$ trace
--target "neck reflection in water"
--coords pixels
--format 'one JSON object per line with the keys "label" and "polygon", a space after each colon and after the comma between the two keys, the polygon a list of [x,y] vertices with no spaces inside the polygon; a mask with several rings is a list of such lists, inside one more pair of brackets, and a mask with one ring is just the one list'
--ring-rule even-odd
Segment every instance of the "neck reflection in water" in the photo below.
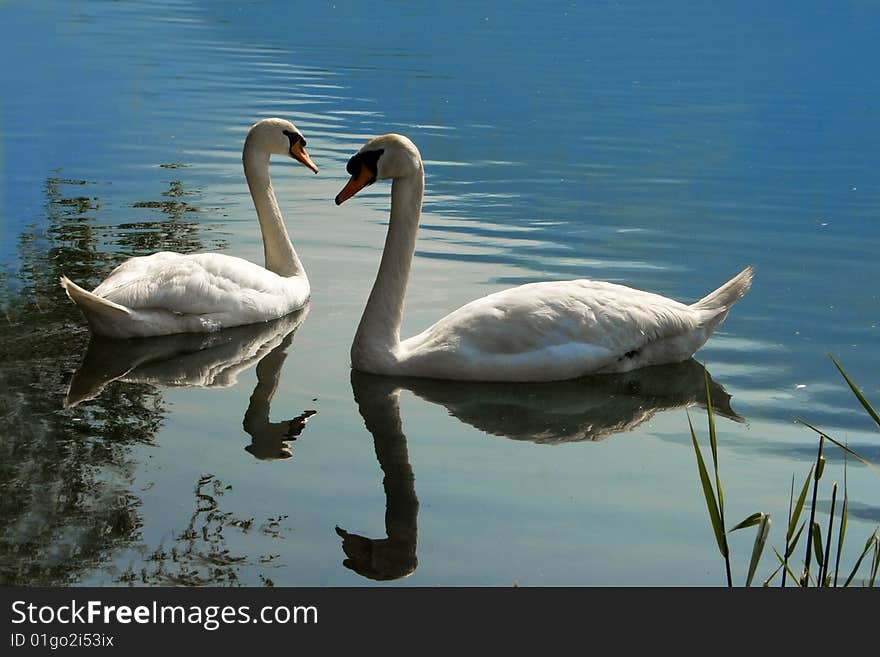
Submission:
{"label": "neck reflection in water", "polygon": [[267,460],[288,459],[294,455],[288,444],[301,434],[308,420],[317,411],[307,410],[291,420],[272,423],[269,418],[270,405],[280,380],[281,370],[294,335],[308,313],[306,308],[269,322],[236,327],[208,334],[188,333],[148,338],[114,339],[92,335],[81,365],[73,374],[64,404],[71,407],[98,397],[107,385],[115,381],[170,387],[227,388],[236,385],[238,375],[256,364],[257,382],[243,419],[243,428],[251,437],[251,443],[244,449],[257,458]]}
{"label": "neck reflection in water", "polygon": [[386,496],[385,539],[373,539],[336,527],[346,558],[342,565],[372,580],[393,580],[410,575],[417,567],[417,519],[419,506],[399,409],[399,394],[405,388],[426,401],[444,406],[455,417],[487,434],[544,444],[584,441],[601,441],[615,434],[631,431],[659,412],[705,405],[707,383],[716,415],[737,422],[745,421],[730,406],[731,397],[696,360],[690,359],[682,363],[646,368],[621,374],[591,376],[569,381],[545,383],[482,383],[373,375],[351,370],[351,381],[354,397],[366,427],[373,437],[376,455],[384,475],[383,484]]}
{"label": "neck reflection in water", "polygon": [[417,568],[417,518],[419,505],[414,486],[414,475],[409,460],[406,437],[403,432],[399,409],[400,388],[395,378],[368,374],[351,370],[351,381],[354,397],[366,427],[373,437],[376,456],[384,475],[383,482],[386,498],[385,523],[387,538],[373,539],[349,532],[337,526],[335,531],[343,539],[342,548],[346,555],[343,565],[363,576],[375,580],[392,580],[410,575]]}

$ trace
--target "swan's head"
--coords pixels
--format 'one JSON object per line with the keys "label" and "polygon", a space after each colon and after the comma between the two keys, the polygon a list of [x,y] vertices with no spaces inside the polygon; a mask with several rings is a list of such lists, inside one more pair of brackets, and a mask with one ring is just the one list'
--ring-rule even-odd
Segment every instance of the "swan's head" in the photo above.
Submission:
{"label": "swan's head", "polygon": [[252,149],[270,154],[287,155],[297,160],[315,173],[318,173],[318,168],[312,161],[305,149],[306,141],[299,129],[290,121],[279,118],[267,118],[259,121],[251,127],[245,142],[245,151]]}
{"label": "swan's head", "polygon": [[423,166],[421,156],[415,144],[405,136],[394,134],[387,134],[370,140],[349,160],[346,169],[352,177],[335,199],[336,205],[340,204],[377,180],[403,178],[415,175],[423,175]]}

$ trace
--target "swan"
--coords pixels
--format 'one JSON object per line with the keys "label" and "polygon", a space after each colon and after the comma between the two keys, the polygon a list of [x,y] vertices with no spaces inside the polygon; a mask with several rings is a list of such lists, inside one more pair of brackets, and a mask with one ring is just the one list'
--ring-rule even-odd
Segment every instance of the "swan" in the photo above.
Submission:
{"label": "swan", "polygon": [[416,336],[399,340],[405,293],[414,252],[424,188],[424,167],[418,148],[405,136],[391,133],[369,140],[346,164],[351,178],[335,198],[337,206],[377,180],[392,179],[390,219],[380,266],[351,347],[351,366],[366,373],[459,380],[529,382],[573,379],[592,373],[623,372],[643,367],[688,360],[727,316],[731,306],[749,290],[754,271],[751,265],[691,306],[656,294],[608,282],[585,280],[529,283],[474,300],[449,314]]}
{"label": "swan", "polygon": [[266,118],[251,126],[245,140],[242,158],[245,175],[257,213],[264,245],[265,268],[241,258],[218,253],[181,254],[167,251],[131,258],[120,265],[90,293],[62,275],[59,283],[83,313],[94,333],[115,338],[145,337],[188,332],[213,332],[224,328],[272,320],[302,308],[309,301],[310,289],[308,278],[288,236],[269,176],[270,154],[288,155],[318,174],[318,170],[305,149],[306,141],[292,122],[278,118]]}

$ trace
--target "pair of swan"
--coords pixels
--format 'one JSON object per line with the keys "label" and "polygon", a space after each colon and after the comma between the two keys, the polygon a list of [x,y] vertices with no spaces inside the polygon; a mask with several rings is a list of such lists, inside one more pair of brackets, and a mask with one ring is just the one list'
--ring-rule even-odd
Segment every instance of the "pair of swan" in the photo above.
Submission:
{"label": "pair of swan", "polygon": [[[377,180],[392,179],[390,221],[380,267],[351,348],[351,367],[367,373],[459,380],[498,381],[550,381],[576,378],[590,373],[621,372],[652,365],[684,361],[699,349],[751,285],[754,270],[750,266],[694,304],[687,305],[662,296],[607,282],[584,280],[532,283],[491,294],[462,306],[413,338],[399,340],[405,294],[415,247],[424,189],[424,165],[417,147],[405,136],[390,134],[369,140],[346,164],[351,178],[335,199],[337,206]],[[289,155],[318,173],[305,148],[305,138],[291,122],[280,119],[263,119],[250,128],[243,151],[244,170],[258,215],[264,243],[265,267],[224,254],[178,254],[165,252],[131,259],[116,268],[107,279],[90,293],[62,276],[61,284],[85,314],[94,332],[115,337],[137,337],[182,332],[205,332],[277,318],[304,306],[310,295],[308,278],[287,234],[269,177],[269,154]]]}

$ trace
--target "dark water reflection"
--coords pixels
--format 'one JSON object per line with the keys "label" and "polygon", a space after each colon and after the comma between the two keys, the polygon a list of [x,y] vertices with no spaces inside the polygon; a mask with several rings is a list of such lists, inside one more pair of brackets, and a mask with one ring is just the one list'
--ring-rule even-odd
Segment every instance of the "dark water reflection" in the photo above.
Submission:
{"label": "dark water reflection", "polygon": [[386,538],[375,539],[350,532],[337,526],[336,531],[343,540],[344,566],[369,579],[390,580],[408,576],[417,568],[418,500],[415,489],[415,476],[410,462],[400,409],[399,396],[404,389],[427,401],[444,406],[451,415],[486,434],[542,444],[603,440],[631,431],[658,413],[697,405],[704,407],[707,385],[710,391],[716,415],[738,422],[745,421],[730,407],[730,395],[710,377],[703,366],[692,359],[680,364],[648,368],[619,375],[589,377],[573,381],[535,384],[479,383],[379,376],[352,371],[351,384],[355,402],[374,443],[375,454],[382,472],[386,504],[385,521]]}
{"label": "dark water reflection", "polygon": [[[296,330],[308,314],[307,308],[270,322],[231,328],[213,333],[198,334],[186,333],[142,339],[115,339],[92,335],[81,364],[73,374],[65,403],[67,407],[98,397],[108,383],[118,380],[156,385],[210,388],[223,388],[235,385],[240,372],[251,367],[276,348],[281,354],[289,345]],[[274,379],[280,374],[280,362],[273,367]]]}
{"label": "dark water reflection", "polygon": [[257,382],[244,415],[243,428],[251,437],[251,443],[244,448],[258,459],[290,459],[293,455],[288,443],[300,435],[307,421],[316,411],[308,410],[291,420],[280,422],[270,422],[271,401],[277,389],[286,355],[295,333],[308,314],[307,306],[301,310],[270,322],[231,328],[208,334],[179,334],[149,338],[129,339],[113,339],[92,335],[82,362],[73,375],[64,401],[65,407],[71,407],[98,397],[109,383],[117,381],[167,387],[206,388],[228,388],[236,385],[238,374],[256,365]]}
{"label": "dark water reflection", "polygon": [[[243,414],[242,426],[251,441],[243,448],[259,460],[289,459],[293,454],[290,445],[301,433],[315,410],[307,410],[291,420],[273,423],[268,416],[288,347],[308,313],[308,308],[270,323],[231,329],[208,335],[186,334],[149,339],[113,340],[89,336],[75,307],[59,294],[58,277],[63,273],[91,282],[108,271],[113,259],[101,250],[103,234],[89,214],[100,208],[100,197],[79,194],[90,182],[52,177],[45,182],[47,227],[20,235],[21,266],[13,287],[8,278],[0,278],[0,295],[6,320],[0,335],[0,434],[4,435],[0,482],[0,515],[4,520],[0,536],[0,581],[5,585],[43,585],[71,583],[106,561],[111,553],[139,541],[143,520],[139,512],[140,500],[129,488],[137,462],[129,456],[132,446],[152,443],[167,413],[160,387],[229,388],[242,371],[257,365],[257,384]],[[204,248],[197,225],[183,221],[187,213],[173,203],[158,208],[166,217],[134,226],[125,241],[134,255],[169,248],[182,252]],[[145,583],[172,583],[162,569],[141,578]],[[177,583],[197,583],[192,564]],[[152,555],[152,562],[162,563],[164,553]],[[206,522],[219,522],[215,513]],[[224,580],[213,577],[201,583]],[[207,484],[200,480],[197,491]]]}
{"label": "dark water reflection", "polygon": [[342,565],[372,580],[393,580],[410,575],[418,566],[417,546],[419,502],[415,490],[415,478],[409,458],[399,405],[400,386],[390,377],[375,376],[352,371],[351,382],[354,398],[367,429],[373,437],[375,454],[383,474],[383,487],[385,495],[385,522],[386,538],[373,539],[347,531],[337,526],[335,531],[343,539],[342,548],[347,556]]}
{"label": "dark water reflection", "polygon": [[[7,278],[0,281],[5,324],[0,334],[0,434],[4,435],[0,475],[0,515],[4,520],[0,534],[0,579],[5,585],[70,583],[103,561],[109,553],[135,538],[142,521],[137,512],[138,500],[125,485],[136,465],[128,455],[130,445],[151,442],[159,428],[165,411],[162,397],[154,387],[147,384],[113,387],[87,408],[74,410],[63,408],[68,375],[75,368],[88,336],[74,310],[60,300],[57,280],[63,271],[90,278],[111,264],[86,213],[99,205],[99,198],[78,193],[89,188],[89,182],[51,177],[46,182],[46,227],[20,235],[21,268],[13,286]],[[74,195],[63,194],[72,187]]]}
{"label": "dark water reflection", "polygon": [[659,412],[684,409],[693,406],[705,408],[707,384],[713,401],[713,409],[718,415],[737,422],[745,421],[730,406],[731,397],[695,359],[681,363],[647,368],[617,375],[593,376],[570,381],[537,384],[457,382],[425,379],[395,379],[400,388],[409,390],[425,401],[444,406],[452,416],[486,434],[543,444],[604,440],[616,434],[630,431],[650,420]]}

